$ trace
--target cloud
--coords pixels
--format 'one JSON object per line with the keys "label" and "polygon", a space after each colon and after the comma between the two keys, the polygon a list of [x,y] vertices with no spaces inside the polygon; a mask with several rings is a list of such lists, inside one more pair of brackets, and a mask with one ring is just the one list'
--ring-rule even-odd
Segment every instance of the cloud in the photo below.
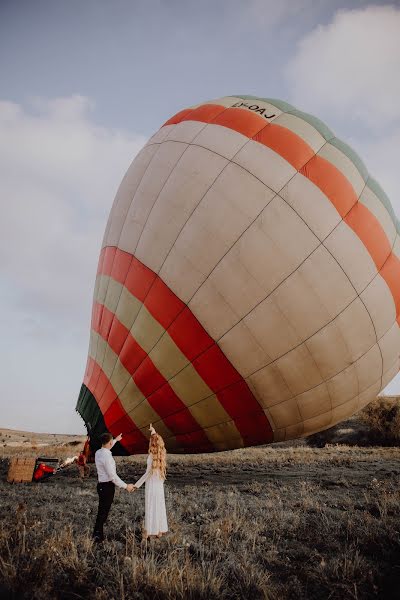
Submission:
{"label": "cloud", "polygon": [[[19,406],[7,409],[10,426],[29,427],[29,405],[48,409],[52,404],[53,418],[50,427],[63,430],[63,419],[72,414],[81,380],[87,348],[92,293],[99,250],[107,217],[119,183],[131,161],[145,141],[141,136],[97,126],[91,119],[91,102],[81,95],[49,100],[34,98],[28,107],[5,101],[0,102],[0,255],[2,314],[1,325],[7,344],[1,343],[3,373],[1,403],[12,394]],[[22,381],[18,374],[21,368],[29,373],[31,384]],[[42,366],[42,372],[32,370],[32,363]]]}
{"label": "cloud", "polygon": [[400,94],[400,9],[389,6],[370,6],[363,9],[347,11],[343,10],[338,11],[330,24],[324,26],[320,25],[300,41],[295,55],[287,67],[286,74],[293,100],[296,104],[308,106],[313,110],[319,110],[350,119],[356,118],[363,124],[377,131],[398,121],[400,117],[400,105],[398,101]]}
{"label": "cloud", "polygon": [[[330,24],[317,27],[300,40],[295,53],[287,66],[285,74],[290,94],[290,101],[303,110],[319,117],[335,130],[337,135],[352,146],[364,161],[371,175],[379,181],[391,200],[396,213],[400,218],[400,172],[398,168],[398,159],[400,140],[400,9],[393,6],[371,6],[357,10],[339,10]],[[400,394],[400,373],[386,389],[387,393]]]}

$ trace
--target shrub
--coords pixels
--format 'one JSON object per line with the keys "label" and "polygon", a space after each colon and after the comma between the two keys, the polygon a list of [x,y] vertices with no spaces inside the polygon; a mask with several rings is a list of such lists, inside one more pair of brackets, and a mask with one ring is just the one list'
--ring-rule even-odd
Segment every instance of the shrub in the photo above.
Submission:
{"label": "shrub", "polygon": [[387,397],[383,396],[377,398],[363,409],[360,415],[360,420],[369,427],[371,434],[371,438],[374,443],[384,446],[396,446],[400,444],[400,397]]}

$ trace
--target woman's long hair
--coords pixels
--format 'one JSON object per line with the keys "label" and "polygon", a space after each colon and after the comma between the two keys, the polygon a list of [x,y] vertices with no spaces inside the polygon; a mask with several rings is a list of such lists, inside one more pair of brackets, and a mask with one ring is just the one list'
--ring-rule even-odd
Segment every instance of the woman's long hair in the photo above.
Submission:
{"label": "woman's long hair", "polygon": [[163,439],[159,434],[155,433],[150,436],[149,454],[151,454],[153,459],[152,464],[152,472],[158,471],[160,475],[161,479],[165,480],[166,476],[166,451]]}

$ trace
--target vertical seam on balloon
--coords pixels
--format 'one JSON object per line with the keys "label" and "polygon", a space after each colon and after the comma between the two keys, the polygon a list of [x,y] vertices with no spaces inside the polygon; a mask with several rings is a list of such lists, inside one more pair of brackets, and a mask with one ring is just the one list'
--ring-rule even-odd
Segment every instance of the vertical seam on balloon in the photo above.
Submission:
{"label": "vertical seam on balloon", "polygon": [[[233,158],[239,153],[242,148],[248,144],[252,140],[248,138],[242,146],[234,155],[231,160],[230,160],[225,157],[224,158],[227,162],[227,163],[215,178],[211,184],[200,199],[198,203],[191,213],[179,232],[175,239],[175,240],[167,254],[162,264],[159,268],[157,274],[160,272],[171,251],[174,246],[177,239],[190,218],[197,208],[201,203],[205,196],[214,184],[215,182],[221,175],[227,167],[232,161]],[[149,294],[154,284],[153,282],[146,295],[146,299]],[[178,314],[175,318],[173,323],[179,315],[185,309],[183,308]],[[262,410],[262,406],[259,404],[258,400],[254,397],[255,400],[260,407],[260,410]],[[231,364],[232,364],[229,359],[225,359]],[[185,308],[189,304],[185,303]],[[200,357],[203,353],[199,353]],[[135,323],[138,316],[136,316]],[[251,391],[249,392],[254,396]],[[226,110],[221,112],[226,112],[227,108]],[[200,131],[196,136],[199,135]],[[182,154],[180,158],[184,155]],[[143,228],[142,232],[144,230],[144,226]],[[209,152],[213,151],[208,150]],[[161,189],[160,192],[161,194]],[[154,206],[155,202],[153,205]]]}
{"label": "vertical seam on balloon", "polygon": [[[329,378],[323,383],[330,381],[345,371],[350,367],[346,366],[340,371],[336,373]],[[295,398],[302,394],[313,390],[323,384],[320,383],[315,386],[313,386],[300,394],[295,395],[291,398]],[[383,339],[383,338],[397,322],[398,321],[394,321],[391,325],[379,339],[378,342]],[[211,397],[213,395],[210,395],[190,405],[191,407],[196,405]],[[267,408],[267,409],[276,406],[282,403],[277,401],[275,404],[272,404],[268,407],[261,407],[263,411]],[[357,360],[363,358],[373,347],[375,344],[369,348],[363,354],[359,356]],[[259,370],[257,370],[250,374],[244,379],[246,380]],[[358,393],[362,393],[377,382],[375,382],[360,392]],[[226,389],[233,386],[235,384],[231,384],[222,389]],[[221,424],[226,423],[231,421],[226,421],[219,423]],[[159,421],[164,421],[161,417]],[[358,395],[356,394],[352,399]],[[134,409],[128,413],[133,412]],[[340,406],[342,403],[336,406]],[[253,414],[259,414],[254,412]],[[178,413],[172,413],[173,415]],[[390,370],[390,366],[388,370]],[[145,427],[141,428],[144,429]],[[274,363],[269,363],[272,364]],[[264,368],[266,367],[261,367]],[[325,413],[320,413],[323,414]],[[319,416],[321,415],[316,415]]]}
{"label": "vertical seam on balloon", "polygon": [[[154,362],[149,358],[150,361],[156,370],[165,381],[157,388],[154,389],[146,395],[146,394],[141,388],[140,384],[135,380],[128,367],[122,363],[123,366],[130,378],[134,380],[138,388],[147,400],[152,397],[154,393],[165,386],[170,380],[167,379],[158,368]],[[198,430],[203,430],[204,428],[190,412],[191,405],[186,405],[179,395],[171,388],[174,394],[181,404],[180,409],[170,414],[176,414],[187,411],[193,420],[194,423],[198,426]],[[103,336],[101,331],[94,331],[103,339],[106,344],[110,346],[112,352],[117,353],[110,345],[107,339]],[[142,349],[145,353],[145,349],[141,347],[140,343],[134,338],[130,332],[128,332],[128,337],[130,336]],[[115,312],[112,320],[118,320],[125,329],[125,327],[121,321],[120,322],[117,315]],[[143,401],[141,401],[130,411],[126,411],[127,413],[136,410]],[[111,376],[106,375],[112,387],[114,387],[111,381],[112,374]],[[159,411],[149,402],[155,412],[159,414]],[[213,394],[205,398],[210,398],[214,396]],[[174,433],[170,426],[167,427]],[[210,439],[209,443],[212,445],[213,443]],[[163,420],[163,416],[159,415],[162,420]],[[238,429],[238,435],[240,435],[240,431]],[[119,393],[115,395],[119,397]],[[229,414],[225,412],[229,418]],[[197,431],[196,427],[193,431]],[[146,357],[149,357],[148,353]],[[168,415],[166,418],[172,415]]]}
{"label": "vertical seam on balloon", "polygon": [[[150,160],[143,173],[136,187],[132,197],[130,201],[128,209],[126,214],[128,215],[135,195],[137,190],[141,183],[148,169],[153,161],[159,150],[159,148],[157,148]],[[117,244],[118,244],[121,237],[125,222],[124,221],[119,234]],[[108,221],[110,220],[110,228],[111,226],[111,219],[112,213],[110,213]],[[114,254],[111,270],[114,264],[115,255]],[[108,289],[108,284],[105,291],[106,296]],[[96,344],[96,357],[97,355],[97,342]],[[131,263],[133,260],[133,254],[132,256]],[[101,252],[104,251],[102,247]],[[97,401],[100,402],[101,398]],[[118,189],[116,193],[118,193],[119,187]],[[116,248],[119,246],[117,245]]]}
{"label": "vertical seam on balloon", "polygon": [[[133,257],[140,240],[142,234],[144,230],[153,208],[155,205],[158,199],[177,164],[179,163],[183,156],[190,146],[190,143],[184,142],[178,142],[166,139],[160,143],[158,148],[146,169],[132,197],[127,213],[127,215],[129,214],[133,201],[138,188],[153,160],[164,142],[170,141],[173,143],[177,143],[186,144],[186,147],[176,162],[174,166],[168,175],[162,186],[157,194],[152,207],[151,208],[144,224],[133,251],[129,253]],[[118,239],[117,244],[115,247],[118,248],[118,245],[121,239],[122,233],[124,229],[124,223],[121,229]],[[208,125],[205,123],[203,129]],[[148,291],[147,294],[150,292],[151,286]],[[137,317],[136,317],[132,327],[136,321]],[[118,300],[117,307],[118,307],[119,302]]]}
{"label": "vertical seam on balloon", "polygon": [[[292,206],[291,208],[293,208]],[[285,183],[285,185],[286,185],[286,184]],[[295,212],[296,212],[296,211],[295,210]]]}

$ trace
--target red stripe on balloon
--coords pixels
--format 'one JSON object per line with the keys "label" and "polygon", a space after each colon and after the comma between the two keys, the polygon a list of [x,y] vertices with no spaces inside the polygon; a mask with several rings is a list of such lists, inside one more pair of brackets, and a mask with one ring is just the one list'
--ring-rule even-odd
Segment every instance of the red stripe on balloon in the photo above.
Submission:
{"label": "red stripe on balloon", "polygon": [[[102,306],[103,318],[99,328],[95,330],[103,339],[107,341],[112,350],[119,355],[120,360],[150,405],[163,420],[174,435],[198,431],[192,440],[189,435],[188,441],[194,447],[200,440],[203,447],[207,447],[208,451],[212,451],[213,447],[187,407],[176,394],[162,374],[157,369],[147,354],[136,341],[125,326],[121,323],[115,315],[104,306]],[[95,390],[101,409],[104,405],[112,407],[113,398],[105,399],[107,388],[112,387],[104,372],[99,378]],[[124,337],[126,341],[121,351],[121,341]]]}
{"label": "red stripe on balloon", "polygon": [[253,136],[253,140],[258,142],[268,147],[280,155],[298,171],[315,155],[314,150],[301,138],[294,133],[289,129],[271,122],[263,128],[260,132]]}
{"label": "red stripe on balloon", "polygon": [[394,299],[396,307],[396,311],[397,321],[400,326],[400,260],[393,252],[391,254],[383,266],[380,273],[383,278],[392,292]]}
{"label": "red stripe on balloon", "polygon": [[[88,388],[95,398],[103,415],[104,420],[107,428],[113,436],[117,436],[121,431],[130,432],[124,434],[121,443],[128,452],[130,448],[134,443],[136,452],[147,451],[148,445],[148,440],[134,422],[127,414],[120,402],[114,389],[112,391],[113,395],[113,399],[107,406],[99,404],[96,387],[93,387],[89,382]],[[99,374],[99,380],[106,381],[110,385],[105,374],[97,363],[91,357],[88,361],[92,363],[92,371]]]}
{"label": "red stripe on balloon", "polygon": [[[240,434],[247,439],[249,444],[265,443],[272,440],[272,429],[263,410],[243,379],[186,305],[180,300],[158,276],[140,262],[136,257],[132,257],[131,268],[135,273],[128,285],[129,273],[124,284],[137,299],[144,299],[144,304],[150,313],[166,330],[175,343],[217,397],[229,416],[233,419]],[[137,385],[145,395],[155,393],[148,386],[150,380],[161,384],[161,379],[152,371],[148,361],[143,358],[143,364],[138,365],[140,381]],[[167,400],[172,403],[169,384],[164,380],[154,396],[148,396],[148,401],[155,403],[154,409],[160,414],[159,410]],[[114,260],[118,262],[118,257],[127,253],[118,249],[107,247],[102,251],[106,254],[115,256]],[[244,418],[249,413],[259,415],[253,425],[253,433],[250,432]],[[110,317],[103,316],[104,330],[101,335],[108,336],[111,331]],[[139,362],[137,351],[132,348],[132,361]],[[109,259],[103,262],[105,267],[111,263]],[[146,297],[142,290],[148,291]]]}
{"label": "red stripe on balloon", "polygon": [[[390,243],[382,226],[368,208],[358,202],[358,197],[352,185],[345,175],[334,165],[326,159],[314,153],[301,137],[282,126],[272,123],[265,125],[265,120],[261,116],[242,108],[220,106],[221,112],[212,122],[205,118],[204,123],[211,122],[238,131],[257,142],[270,148],[279,154],[320,189],[327,197],[350,228],[355,232],[366,248],[379,269],[385,264],[389,264],[381,274],[389,288],[396,306],[397,319],[400,324],[399,300],[400,262],[393,252],[387,252],[390,247]],[[176,124],[182,120],[190,120],[190,110],[179,118],[180,113],[174,117]],[[257,120],[264,125],[255,135],[254,130],[257,126]],[[201,107],[196,109],[201,115]],[[306,160],[307,155],[312,157]]]}
{"label": "red stripe on balloon", "polygon": [[372,214],[366,206],[358,201],[344,218],[344,220],[351,228],[361,240],[368,249],[371,256],[379,272],[391,253],[391,246],[385,233],[377,218]]}

